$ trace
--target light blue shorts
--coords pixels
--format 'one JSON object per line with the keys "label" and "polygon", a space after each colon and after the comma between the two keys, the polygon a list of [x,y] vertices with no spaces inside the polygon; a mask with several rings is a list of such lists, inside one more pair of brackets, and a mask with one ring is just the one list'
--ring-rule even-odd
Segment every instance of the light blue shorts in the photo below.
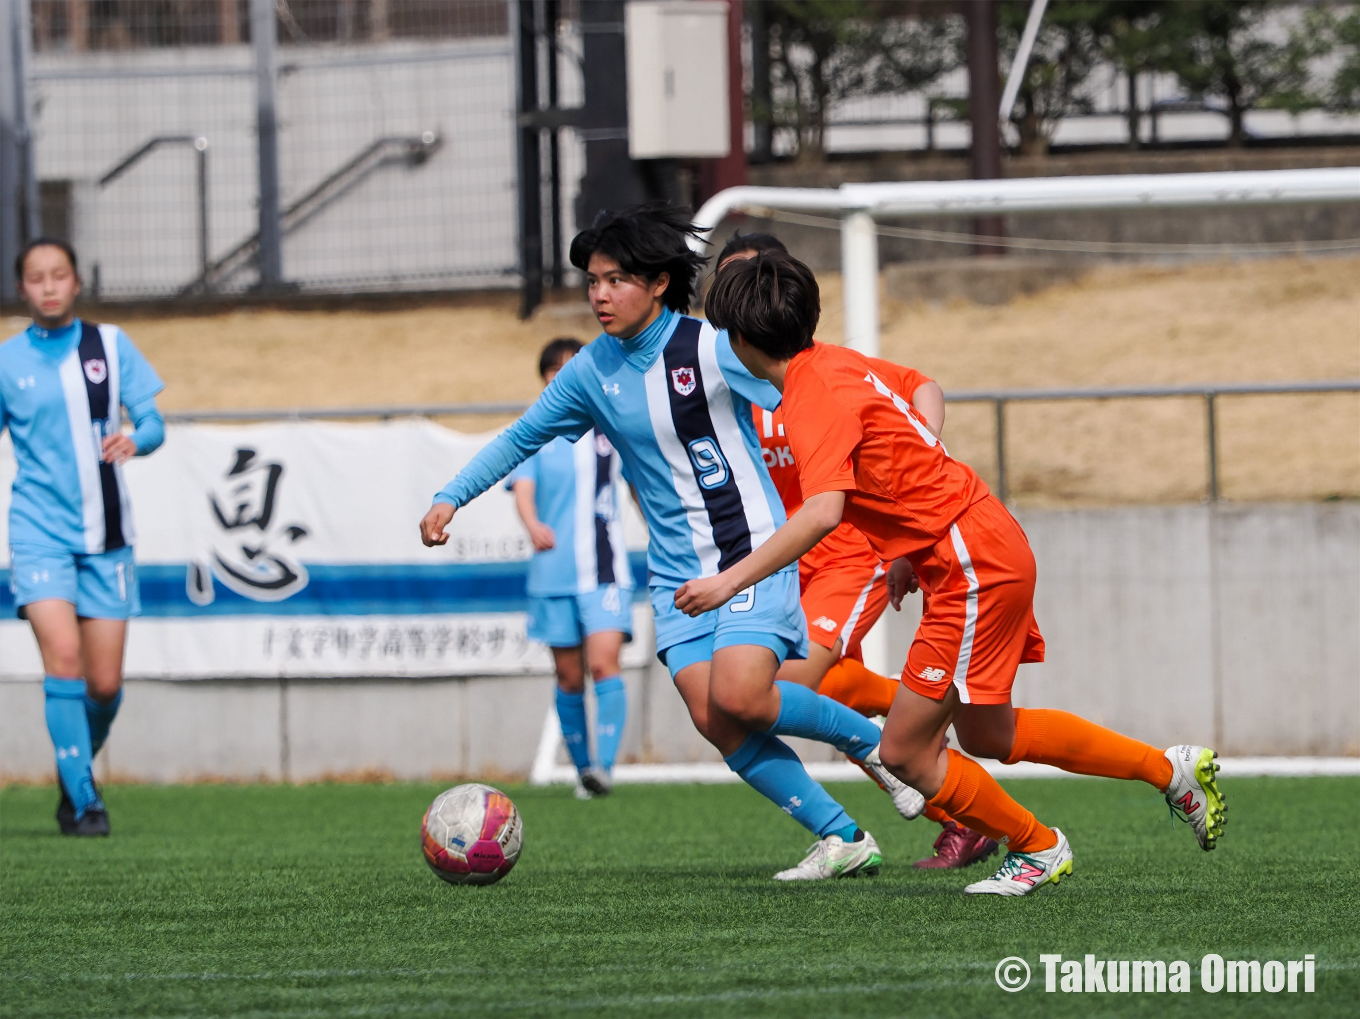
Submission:
{"label": "light blue shorts", "polygon": [[739,594],[719,608],[695,618],[686,615],[674,606],[675,586],[652,585],[649,589],[655,620],[657,653],[673,677],[688,665],[710,660],[715,649],[739,645],[754,645],[770,648],[781,663],[788,658],[806,658],[808,650],[806,619],[799,600],[799,575],[795,564]]}
{"label": "light blue shorts", "polygon": [[20,617],[24,618],[23,607],[39,600],[58,599],[73,603],[78,617],[125,620],[140,613],[140,602],[132,547],[126,547],[111,552],[94,554],[68,552],[32,546],[19,545],[11,548],[11,586]]}
{"label": "light blue shorts", "polygon": [[633,591],[614,585],[604,585],[587,594],[529,598],[527,634],[530,640],[561,648],[581,646],[586,636],[600,632],[622,632],[629,641],[632,635],[631,607]]}

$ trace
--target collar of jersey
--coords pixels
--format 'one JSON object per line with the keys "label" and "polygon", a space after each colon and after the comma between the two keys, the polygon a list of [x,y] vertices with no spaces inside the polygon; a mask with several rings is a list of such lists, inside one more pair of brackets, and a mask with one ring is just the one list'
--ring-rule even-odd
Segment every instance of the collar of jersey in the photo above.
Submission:
{"label": "collar of jersey", "polygon": [[82,327],[81,321],[77,318],[69,326],[54,330],[47,330],[33,323],[28,327],[27,332],[30,338],[45,352],[59,352],[64,354],[67,348],[77,341],[81,333]]}
{"label": "collar of jersey", "polygon": [[635,336],[626,340],[618,340],[626,363],[639,372],[645,374],[653,365],[673,333],[680,317],[680,313],[670,308],[663,308],[661,314],[645,329]]}

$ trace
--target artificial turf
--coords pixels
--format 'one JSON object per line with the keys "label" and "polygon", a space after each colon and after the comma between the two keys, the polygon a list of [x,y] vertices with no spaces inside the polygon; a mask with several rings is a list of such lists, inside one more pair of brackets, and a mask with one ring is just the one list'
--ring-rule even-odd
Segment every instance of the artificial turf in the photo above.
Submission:
{"label": "artificial turf", "polygon": [[[913,872],[909,862],[928,851],[936,829],[923,819],[907,825],[868,782],[831,787],[882,846],[886,863],[879,877],[792,886],[771,882],[771,873],[796,861],[809,840],[801,828],[742,786],[624,787],[608,798],[580,804],[566,790],[507,787],[525,818],[525,851],[516,869],[497,886],[451,887],[429,873],[418,848],[419,817],[439,788],[431,785],[115,787],[105,790],[115,833],[107,841],[61,838],[52,819],[53,788],[13,787],[0,792],[0,1009],[5,1017],[447,1015],[1014,1017],[1236,1015],[1356,1016],[1360,1000],[1359,779],[1226,780],[1230,823],[1220,849],[1204,855],[1185,826],[1172,827],[1159,795],[1137,784],[1077,779],[1011,783],[1015,795],[1068,834],[1076,853],[1073,878],[1020,900],[961,896],[963,883],[984,873]],[[1189,994],[1046,994],[1038,956],[1046,951],[1071,958],[1188,960],[1194,976]],[[1199,988],[1200,958],[1211,951],[1230,959],[1317,959],[1315,993],[1209,994]],[[1026,958],[1035,979],[1020,993],[999,990],[993,968],[1006,955]]]}

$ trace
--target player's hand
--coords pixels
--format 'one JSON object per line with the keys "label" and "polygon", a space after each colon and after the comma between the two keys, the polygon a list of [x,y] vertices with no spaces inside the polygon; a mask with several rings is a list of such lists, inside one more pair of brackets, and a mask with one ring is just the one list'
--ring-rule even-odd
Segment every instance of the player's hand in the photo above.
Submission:
{"label": "player's hand", "polygon": [[455,507],[447,503],[434,503],[420,523],[421,541],[428,547],[441,546],[447,543],[449,536],[445,533],[445,529],[452,519],[455,513]]}
{"label": "player's hand", "polygon": [[104,438],[102,445],[102,461],[116,465],[124,463],[137,454],[137,447],[130,437],[121,433],[115,433]]}
{"label": "player's hand", "polygon": [[886,583],[890,602],[895,611],[900,611],[903,598],[908,594],[915,594],[920,588],[920,582],[910,561],[904,557],[894,561],[887,571]]}
{"label": "player's hand", "polygon": [[696,617],[704,613],[719,608],[738,593],[725,578],[724,573],[714,577],[692,580],[687,582],[677,589],[673,600],[677,609],[692,617]]}
{"label": "player's hand", "polygon": [[526,526],[533,546],[536,551],[546,551],[555,548],[555,534],[552,528],[540,521]]}

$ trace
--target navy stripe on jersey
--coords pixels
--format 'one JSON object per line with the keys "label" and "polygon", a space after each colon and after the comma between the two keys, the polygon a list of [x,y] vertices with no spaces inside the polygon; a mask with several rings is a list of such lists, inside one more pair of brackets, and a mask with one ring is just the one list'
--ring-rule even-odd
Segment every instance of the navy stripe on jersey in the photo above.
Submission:
{"label": "navy stripe on jersey", "polygon": [[612,485],[612,473],[613,451],[611,446],[609,453],[600,454],[600,437],[597,432],[596,445],[594,490],[594,531],[597,566],[597,582],[601,585],[615,584],[614,553],[609,534],[609,518],[601,513],[601,506],[608,506],[612,512],[614,497]]}
{"label": "navy stripe on jersey", "polygon": [[[106,433],[110,416],[110,391],[107,356],[102,337],[97,326],[83,321],[77,356],[85,382],[92,426],[98,439],[102,440]],[[125,542],[122,524],[120,492],[114,466],[101,458],[98,463],[105,532],[104,551],[108,552],[124,547]]]}
{"label": "navy stripe on jersey", "polygon": [[[752,552],[751,534],[740,492],[722,453],[708,407],[707,396],[698,354],[698,343],[702,322],[683,316],[664,350],[667,387],[672,419],[677,436],[690,454],[691,466],[709,518],[715,544],[719,552],[719,571],[728,569]],[[686,373],[692,373],[692,389]]]}

